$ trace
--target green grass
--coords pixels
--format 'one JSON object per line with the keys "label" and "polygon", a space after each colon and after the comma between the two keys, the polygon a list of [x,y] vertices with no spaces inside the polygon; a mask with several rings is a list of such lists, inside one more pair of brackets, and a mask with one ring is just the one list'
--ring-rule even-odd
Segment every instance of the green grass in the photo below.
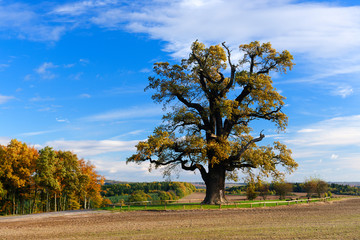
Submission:
{"label": "green grass", "polygon": [[[296,202],[292,201],[280,200],[274,200],[262,201],[258,200],[254,201],[241,201],[226,205],[209,205],[197,203],[172,203],[164,205],[131,205],[117,206],[113,206],[102,208],[103,210],[120,211],[149,211],[180,210],[202,210],[223,209],[246,208],[252,208],[271,207],[300,204],[303,203],[307,203],[307,198],[302,201]],[[318,202],[323,200],[315,199],[311,199],[310,202]]]}

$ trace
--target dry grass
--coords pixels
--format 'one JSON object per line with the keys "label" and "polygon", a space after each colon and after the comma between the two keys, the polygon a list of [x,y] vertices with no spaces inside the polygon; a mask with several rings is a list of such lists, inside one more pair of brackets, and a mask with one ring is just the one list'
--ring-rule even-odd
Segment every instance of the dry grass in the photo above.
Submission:
{"label": "dry grass", "polygon": [[166,211],[160,212],[141,211],[137,212],[98,212],[47,214],[28,217],[22,217],[0,218],[0,239],[133,239],[360,239],[360,198],[341,201],[284,206],[273,208],[215,210]]}

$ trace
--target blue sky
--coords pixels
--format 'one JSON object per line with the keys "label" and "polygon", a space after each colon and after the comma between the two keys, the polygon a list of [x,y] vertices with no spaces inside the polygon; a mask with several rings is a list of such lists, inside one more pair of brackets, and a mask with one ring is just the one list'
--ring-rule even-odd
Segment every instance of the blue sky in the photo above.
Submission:
{"label": "blue sky", "polygon": [[[68,1],[0,1],[0,144],[7,144],[13,137],[39,148],[49,145],[56,149],[71,150],[95,164],[99,173],[110,179],[129,181],[159,181],[163,179],[160,171],[148,172],[148,165],[125,164],[125,159],[133,153],[137,142],[145,139],[161,121],[162,107],[151,100],[151,92],[144,92],[153,64],[158,61],[176,62],[188,55],[191,43],[197,39],[207,44],[218,44],[224,41],[233,49],[234,58],[239,57],[238,46],[252,41],[271,42],[278,51],[289,50],[294,56],[296,65],[292,71],[285,75],[273,74],[274,86],[287,98],[284,111],[289,117],[289,123],[286,133],[276,134],[272,126],[260,121],[256,123],[255,131],[265,130],[268,141],[280,140],[290,147],[300,168],[286,179],[290,181],[301,181],[309,177],[319,177],[328,181],[360,181],[360,5],[358,1],[342,0],[327,1],[263,0],[182,0],[170,1],[158,0],[136,1],[98,0]],[[201,181],[199,174],[179,171],[179,180],[192,181]]]}

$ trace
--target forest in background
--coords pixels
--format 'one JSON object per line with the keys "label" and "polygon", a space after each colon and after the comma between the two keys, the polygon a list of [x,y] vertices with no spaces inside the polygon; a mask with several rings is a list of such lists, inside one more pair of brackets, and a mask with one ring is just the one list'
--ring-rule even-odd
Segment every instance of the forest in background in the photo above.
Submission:
{"label": "forest in background", "polygon": [[56,151],[48,146],[40,150],[34,148],[13,138],[7,146],[0,145],[0,214],[24,214],[40,212],[95,208],[103,205],[103,198],[100,193],[104,178],[95,172],[95,166],[88,161],[78,158],[77,155],[69,151]]}
{"label": "forest in background", "polygon": [[196,188],[193,184],[185,182],[146,182],[142,183],[134,183],[112,184],[102,185],[102,195],[107,198],[113,203],[135,202],[150,201],[154,202],[158,201],[161,203],[165,201],[172,200],[177,200],[192,193],[196,191]]}

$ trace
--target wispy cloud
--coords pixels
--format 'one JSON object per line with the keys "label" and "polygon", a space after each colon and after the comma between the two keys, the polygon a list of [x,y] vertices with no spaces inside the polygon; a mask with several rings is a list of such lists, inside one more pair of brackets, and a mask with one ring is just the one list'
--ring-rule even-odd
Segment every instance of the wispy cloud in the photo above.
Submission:
{"label": "wispy cloud", "polygon": [[27,39],[37,41],[57,41],[65,33],[66,29],[65,24],[49,24],[49,19],[46,19],[46,15],[36,12],[33,7],[27,4],[21,3],[10,3],[10,4],[6,1],[0,1],[0,35],[6,33],[6,37],[13,37],[23,39]]}
{"label": "wispy cloud", "polygon": [[[151,1],[130,11],[123,7],[113,8],[102,12],[92,20],[97,24],[105,26],[125,25],[130,31],[148,33],[151,37],[167,41],[167,50],[174,52],[177,57],[188,51],[189,43],[197,38],[202,41],[219,43],[225,40],[230,44],[237,44],[257,39],[265,41],[270,41],[277,47],[284,48],[322,58],[332,56],[338,56],[344,50],[348,51],[359,45],[358,38],[360,34],[359,7],[347,7],[332,5],[325,3],[299,3],[289,0],[280,0],[270,1],[258,0],[254,1],[236,0],[223,1],[225,0],[195,1],[184,0],[171,2]],[[241,31],[234,31],[234,29],[241,29]]]}
{"label": "wispy cloud", "polygon": [[62,123],[69,123],[70,121],[68,119],[60,118],[56,118],[56,121]]}
{"label": "wispy cloud", "polygon": [[37,96],[30,99],[31,102],[46,102],[53,101],[56,99],[49,97],[45,97]]}
{"label": "wispy cloud", "polygon": [[352,115],[354,116],[340,117],[334,118],[327,120],[319,122],[310,126],[308,126],[298,131],[291,139],[287,140],[287,144],[288,143],[299,146],[299,145],[304,146],[360,146],[360,115]]}
{"label": "wispy cloud", "polygon": [[59,14],[64,15],[71,15],[76,16],[81,15],[88,12],[89,10],[93,10],[94,8],[105,7],[111,5],[112,5],[118,2],[117,0],[84,0],[86,1],[81,1],[70,3],[69,3],[56,7],[51,13]]}
{"label": "wispy cloud", "polygon": [[115,110],[86,117],[82,118],[82,120],[89,121],[89,122],[108,121],[120,120],[131,119],[141,118],[148,117],[160,116],[164,113],[163,112],[161,107],[144,107],[138,106],[140,107],[135,107],[127,109],[125,109]]}
{"label": "wispy cloud", "polygon": [[91,62],[87,59],[79,59],[79,61],[82,65],[86,65],[90,63]]}
{"label": "wispy cloud", "polygon": [[340,87],[339,87],[333,90],[332,93],[333,95],[337,95],[343,97],[341,98],[345,98],[353,94],[354,92],[353,88],[349,86],[342,86]]}
{"label": "wispy cloud", "polygon": [[135,145],[139,142],[138,140],[128,141],[103,140],[82,140],[76,141],[58,140],[50,141],[45,144],[60,150],[67,150],[72,151],[82,157],[97,155],[106,153],[115,152],[131,151],[135,151]]}
{"label": "wispy cloud", "polygon": [[0,71],[3,71],[11,65],[8,64],[0,64]]}
{"label": "wispy cloud", "polygon": [[[197,39],[208,44],[216,44],[226,41],[230,48],[237,49],[239,44],[257,40],[264,42],[271,42],[277,50],[287,49],[296,56],[296,63],[307,62],[302,79],[291,79],[290,82],[306,82],[310,84],[319,84],[322,89],[326,88],[330,94],[344,98],[354,93],[355,85],[359,86],[360,70],[360,65],[355,63],[360,61],[360,6],[343,6],[337,1],[311,1],[279,0],[270,1],[266,0],[249,1],[245,0],[212,0],[204,1],[200,0],[192,1],[186,0],[170,1],[161,1],[153,0],[140,3],[135,1],[126,3],[114,1],[78,1],[70,4],[58,5],[52,14],[59,14],[80,23],[76,27],[86,26],[94,24],[106,29],[115,30],[126,30],[131,32],[148,34],[150,38],[165,41],[164,50],[170,53],[175,59],[188,56],[190,43]],[[339,76],[355,74],[358,75],[339,80]],[[344,89],[340,82],[346,82],[350,85]]]}
{"label": "wispy cloud", "polygon": [[141,130],[137,130],[129,132],[119,135],[112,137],[111,140],[123,139],[127,137],[133,137],[137,135],[143,134],[146,131],[143,129],[139,129]]}
{"label": "wispy cloud", "polygon": [[7,96],[3,95],[0,94],[0,104],[3,104],[9,101],[10,100],[14,99],[16,97],[11,96]]}
{"label": "wispy cloud", "polygon": [[[283,136],[283,141],[293,152],[292,156],[299,164],[299,168],[291,178],[297,181],[302,181],[313,174],[315,174],[326,180],[337,181],[350,181],[359,180],[358,172],[360,169],[360,115],[353,115],[349,116],[332,118],[303,126],[299,131],[291,131]],[[345,172],[347,174],[341,174]]]}
{"label": "wispy cloud", "polygon": [[88,99],[86,98],[91,98],[91,95],[86,93],[82,94],[81,95],[80,93],[79,98],[83,98]]}
{"label": "wispy cloud", "polygon": [[58,65],[54,65],[52,62],[45,62],[42,64],[36,69],[34,70],[44,79],[52,79],[56,77],[56,75],[49,70],[60,67]]}
{"label": "wispy cloud", "polygon": [[19,134],[19,136],[25,137],[34,136],[42,135],[50,133],[53,133],[58,131],[60,130],[49,130],[45,131],[41,131],[29,132]]}

